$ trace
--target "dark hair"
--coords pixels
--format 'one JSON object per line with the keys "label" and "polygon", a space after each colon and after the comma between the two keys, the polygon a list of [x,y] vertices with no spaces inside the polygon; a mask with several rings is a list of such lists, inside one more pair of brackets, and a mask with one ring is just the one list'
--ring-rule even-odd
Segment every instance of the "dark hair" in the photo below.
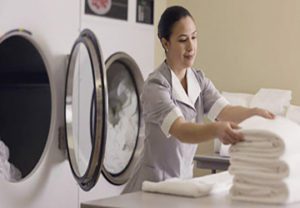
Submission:
{"label": "dark hair", "polygon": [[189,11],[183,7],[179,6],[171,6],[166,9],[161,16],[158,26],[158,35],[159,39],[164,38],[167,40],[169,40],[174,24],[182,18],[185,17],[189,16],[190,17],[193,19],[193,18]]}

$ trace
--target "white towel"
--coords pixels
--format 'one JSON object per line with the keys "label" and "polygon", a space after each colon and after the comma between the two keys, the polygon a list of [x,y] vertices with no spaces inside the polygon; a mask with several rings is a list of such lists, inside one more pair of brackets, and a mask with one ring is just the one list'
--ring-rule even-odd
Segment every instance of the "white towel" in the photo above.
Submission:
{"label": "white towel", "polygon": [[299,177],[300,169],[300,153],[293,155],[286,155],[278,159],[252,158],[254,157],[234,157],[229,160],[231,164],[229,168],[229,172],[234,175],[244,177],[254,178],[258,180],[279,180],[283,179],[287,177]]}
{"label": "white towel", "polygon": [[287,118],[290,120],[294,121],[295,122],[300,125],[300,106],[292,105],[290,105],[287,110],[286,117]]}
{"label": "white towel", "polygon": [[183,196],[194,197],[198,197],[208,195],[212,188],[212,185],[200,182],[194,182],[187,180],[176,178],[177,179],[168,180],[160,182],[154,182],[144,181],[142,185],[142,189],[143,191],[160,193],[176,195]]}
{"label": "white towel", "polygon": [[299,148],[298,144],[300,140],[300,126],[293,122],[285,118],[278,116],[274,119],[266,119],[258,116],[254,116],[248,119],[239,124],[243,128],[240,130],[244,135],[244,141],[243,141],[231,146],[229,150],[231,157],[244,157],[242,156],[257,158],[265,157],[266,158],[277,158],[281,156],[290,154],[290,155],[299,153]]}
{"label": "white towel", "polygon": [[249,107],[250,102],[252,99],[254,95],[253,94],[241,93],[225,92],[226,91],[222,92],[222,96],[232,105],[237,105],[245,107]]}
{"label": "white towel", "polygon": [[[249,105],[254,95],[252,94],[245,93],[241,93],[229,92],[224,91],[223,90],[222,95],[231,105],[237,105],[245,107],[249,107]],[[222,156],[228,157],[229,155],[229,146],[231,145],[226,145],[222,144],[217,138],[217,141],[215,141],[215,144],[219,144],[218,151],[214,151],[217,152]]]}
{"label": "white towel", "polygon": [[230,156],[229,151],[230,145],[229,144],[225,145],[226,144],[221,143],[220,152],[219,151],[220,156],[227,157],[229,157]]}
{"label": "white towel", "polygon": [[254,95],[249,105],[249,107],[258,107],[269,110],[270,111],[277,115],[279,115],[284,116],[286,112],[287,108],[290,104],[291,99],[292,97],[292,93],[290,90],[272,89],[266,89],[262,88]]}
{"label": "white towel", "polygon": [[[243,178],[235,177],[233,185],[230,190],[230,192],[232,199],[246,201],[254,202],[271,203],[281,203],[279,204],[290,203],[300,201],[300,194],[299,196],[300,188],[300,177],[294,178],[288,178],[284,180],[275,181],[271,180],[266,182],[263,180],[261,181],[251,180],[251,178]],[[269,185],[268,182],[272,182]]]}
{"label": "white towel", "polygon": [[287,203],[300,201],[300,181],[299,177],[300,173],[300,154],[298,146],[300,135],[300,126],[290,120],[278,116],[273,120],[266,119],[256,116],[246,120],[239,125],[243,128],[240,130],[244,135],[245,141],[239,143],[230,147],[231,163],[228,171],[235,176],[231,191],[232,199],[255,202],[272,203]]}
{"label": "white towel", "polygon": [[232,184],[232,176],[227,172],[220,173],[191,179],[187,179],[173,178],[165,181],[159,182],[154,182],[144,181],[142,185],[142,189],[143,191],[159,193],[190,197],[198,197],[205,196],[209,194],[214,194],[219,193],[224,191],[228,191]]}
{"label": "white towel", "polygon": [[196,177],[190,180],[193,181],[201,182],[209,184],[213,186],[212,189],[209,194],[215,194],[228,191],[232,185],[233,180],[233,176],[228,173],[230,172],[226,171],[221,172],[200,177]]}
{"label": "white towel", "polygon": [[[224,91],[223,90],[222,95],[231,105],[237,105],[245,107],[249,107],[250,102],[252,98],[255,95],[246,93],[242,93],[228,92]],[[217,143],[219,143],[219,147],[217,152],[222,156],[228,157],[229,155],[229,146],[231,145],[225,145],[218,141],[217,139]]]}

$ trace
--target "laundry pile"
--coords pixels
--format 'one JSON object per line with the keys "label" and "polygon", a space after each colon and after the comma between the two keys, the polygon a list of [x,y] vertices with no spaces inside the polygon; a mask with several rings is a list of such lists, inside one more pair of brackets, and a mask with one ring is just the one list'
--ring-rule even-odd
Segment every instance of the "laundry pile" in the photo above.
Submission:
{"label": "laundry pile", "polygon": [[211,194],[215,194],[223,192],[229,190],[232,184],[232,177],[227,171],[219,173],[190,179],[173,178],[160,182],[156,182],[144,181],[142,185],[142,191],[166,194],[189,197],[198,197],[205,196]]}
{"label": "laundry pile", "polygon": [[9,150],[8,148],[2,140],[0,140],[0,177],[4,178],[6,180],[13,182],[20,180],[22,176],[21,173],[13,164],[9,163]]}
{"label": "laundry pile", "polygon": [[281,203],[281,204],[300,201],[300,153],[299,149],[300,139],[300,126],[297,124],[285,118],[278,116],[274,120],[266,119],[258,116],[254,116],[241,123],[241,131],[244,135],[244,141],[231,146],[229,150],[231,164],[228,171],[234,176],[233,183],[230,192],[233,199],[247,201],[269,203]]}
{"label": "laundry pile", "polygon": [[132,80],[130,76],[127,71],[121,70],[119,76],[113,76],[110,81],[109,86],[109,121],[107,124],[107,135],[105,156],[104,161],[104,165],[109,172],[117,174],[121,172],[126,166],[131,157],[134,150],[139,133],[138,129],[139,119],[138,96],[134,87]]}

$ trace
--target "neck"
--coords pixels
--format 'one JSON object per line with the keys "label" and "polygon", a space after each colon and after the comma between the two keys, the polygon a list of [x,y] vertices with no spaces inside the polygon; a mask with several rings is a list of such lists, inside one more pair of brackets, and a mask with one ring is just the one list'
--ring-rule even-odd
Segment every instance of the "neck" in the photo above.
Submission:
{"label": "neck", "polygon": [[180,81],[183,82],[181,81],[185,80],[187,69],[188,68],[181,68],[177,67],[173,64],[171,63],[173,62],[168,61],[168,60],[167,58],[166,63],[169,67],[175,74]]}

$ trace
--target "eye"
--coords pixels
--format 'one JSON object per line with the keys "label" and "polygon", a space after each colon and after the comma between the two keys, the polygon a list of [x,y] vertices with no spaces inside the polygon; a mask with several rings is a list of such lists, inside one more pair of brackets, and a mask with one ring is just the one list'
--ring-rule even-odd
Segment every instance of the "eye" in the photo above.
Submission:
{"label": "eye", "polygon": [[192,37],[193,41],[194,40],[198,38],[195,36]]}
{"label": "eye", "polygon": [[179,39],[179,42],[184,42],[188,39]]}

